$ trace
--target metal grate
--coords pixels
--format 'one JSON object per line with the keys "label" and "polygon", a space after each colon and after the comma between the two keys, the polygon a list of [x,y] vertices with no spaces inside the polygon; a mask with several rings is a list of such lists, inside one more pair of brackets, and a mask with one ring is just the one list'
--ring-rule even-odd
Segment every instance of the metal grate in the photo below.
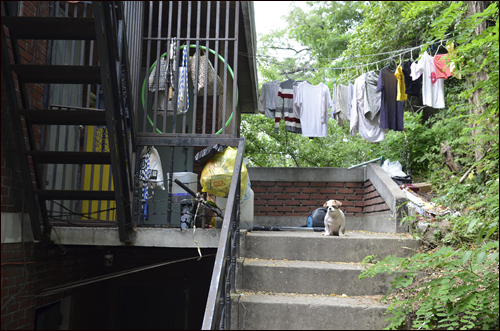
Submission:
{"label": "metal grate", "polygon": [[[236,86],[238,67],[237,59],[238,47],[239,2],[203,1],[183,1],[155,2],[151,1],[146,4],[147,26],[145,30],[144,44],[146,75],[141,87],[140,95],[143,114],[142,132],[161,133],[204,134],[226,134],[234,136],[237,131],[236,109],[237,99],[237,90]],[[163,57],[169,55],[168,48],[169,43],[174,43],[174,59],[181,59],[183,48],[188,48],[191,66],[189,75],[191,88],[190,93],[190,109],[187,113],[178,115],[176,102],[170,107],[172,115],[166,115],[164,110],[169,108],[167,98],[163,98],[164,91],[157,89],[150,93],[148,86],[149,75],[155,71],[156,80],[154,86],[158,85],[160,79],[160,62]],[[178,80],[177,69],[173,85],[173,101],[177,100]],[[197,55],[205,61],[193,60]],[[173,67],[177,68],[180,62],[176,60]],[[219,78],[210,80],[210,76]],[[204,53],[208,56],[201,57]],[[227,126],[222,124],[227,122]],[[198,89],[199,84],[202,88]]]}

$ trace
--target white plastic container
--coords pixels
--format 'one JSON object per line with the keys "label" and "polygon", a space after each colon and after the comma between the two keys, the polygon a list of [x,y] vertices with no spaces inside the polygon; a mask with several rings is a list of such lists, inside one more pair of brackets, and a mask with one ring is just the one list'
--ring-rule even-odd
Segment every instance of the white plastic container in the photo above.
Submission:
{"label": "white plastic container", "polygon": [[[254,209],[254,192],[248,187],[244,196],[240,200],[240,229],[246,229],[251,230],[253,229]],[[226,208],[227,202],[227,198],[216,197],[216,203],[219,208],[223,210]]]}
{"label": "white plastic container", "polygon": [[[173,172],[173,180],[177,179],[184,184],[195,193],[197,192],[197,186],[198,178],[197,180],[198,175],[196,173],[186,172]],[[172,196],[182,196],[187,195],[190,197],[192,196],[174,182],[172,182]],[[170,173],[168,173],[168,178],[170,181]],[[168,185],[167,188],[168,190]]]}

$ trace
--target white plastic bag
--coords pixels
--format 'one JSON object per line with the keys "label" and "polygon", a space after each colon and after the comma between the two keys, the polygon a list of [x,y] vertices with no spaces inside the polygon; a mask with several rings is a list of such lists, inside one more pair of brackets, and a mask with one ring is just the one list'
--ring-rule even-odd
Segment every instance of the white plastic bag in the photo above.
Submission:
{"label": "white plastic bag", "polygon": [[385,160],[382,166],[382,169],[386,171],[391,177],[396,176],[404,177],[408,176],[402,171],[402,166],[399,161],[390,162],[390,160],[386,159],[388,160]]}
{"label": "white plastic bag", "polygon": [[[157,151],[153,146],[149,147],[145,146],[141,153],[140,172],[141,176],[140,176],[143,186],[145,182],[149,181],[150,185],[150,188],[154,189],[157,187],[162,188],[160,189],[165,190],[161,161],[159,155]],[[148,155],[149,153],[149,166],[147,163]]]}

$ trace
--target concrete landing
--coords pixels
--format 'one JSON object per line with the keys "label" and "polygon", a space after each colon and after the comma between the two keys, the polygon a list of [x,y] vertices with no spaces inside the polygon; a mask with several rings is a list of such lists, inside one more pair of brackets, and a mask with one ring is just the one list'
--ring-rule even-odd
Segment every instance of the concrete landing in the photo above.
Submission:
{"label": "concrete landing", "polygon": [[53,227],[51,234],[51,239],[56,243],[67,245],[86,245],[109,246],[131,246],[154,247],[189,248],[196,248],[198,243],[199,248],[218,248],[221,229],[196,229],[193,237],[193,229],[170,228],[137,228],[131,236],[131,243],[124,243],[119,241],[118,228],[65,227]]}

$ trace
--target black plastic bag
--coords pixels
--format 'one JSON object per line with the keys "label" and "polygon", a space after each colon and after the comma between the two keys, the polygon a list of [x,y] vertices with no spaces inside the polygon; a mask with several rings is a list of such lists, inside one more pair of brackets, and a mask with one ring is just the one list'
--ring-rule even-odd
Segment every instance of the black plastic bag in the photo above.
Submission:
{"label": "black plastic bag", "polygon": [[324,228],[324,220],[325,216],[327,213],[327,209],[323,207],[319,207],[311,212],[307,219],[307,223],[306,225],[302,225],[301,227],[318,228]]}
{"label": "black plastic bag", "polygon": [[195,155],[194,159],[196,163],[202,165],[204,164],[214,156],[224,151],[227,147],[227,146],[219,144],[215,144],[215,145],[207,147]]}
{"label": "black plastic bag", "polygon": [[404,177],[400,176],[393,176],[391,177],[393,180],[398,186],[402,184],[411,184],[412,182],[412,176],[410,175],[408,175]]}

